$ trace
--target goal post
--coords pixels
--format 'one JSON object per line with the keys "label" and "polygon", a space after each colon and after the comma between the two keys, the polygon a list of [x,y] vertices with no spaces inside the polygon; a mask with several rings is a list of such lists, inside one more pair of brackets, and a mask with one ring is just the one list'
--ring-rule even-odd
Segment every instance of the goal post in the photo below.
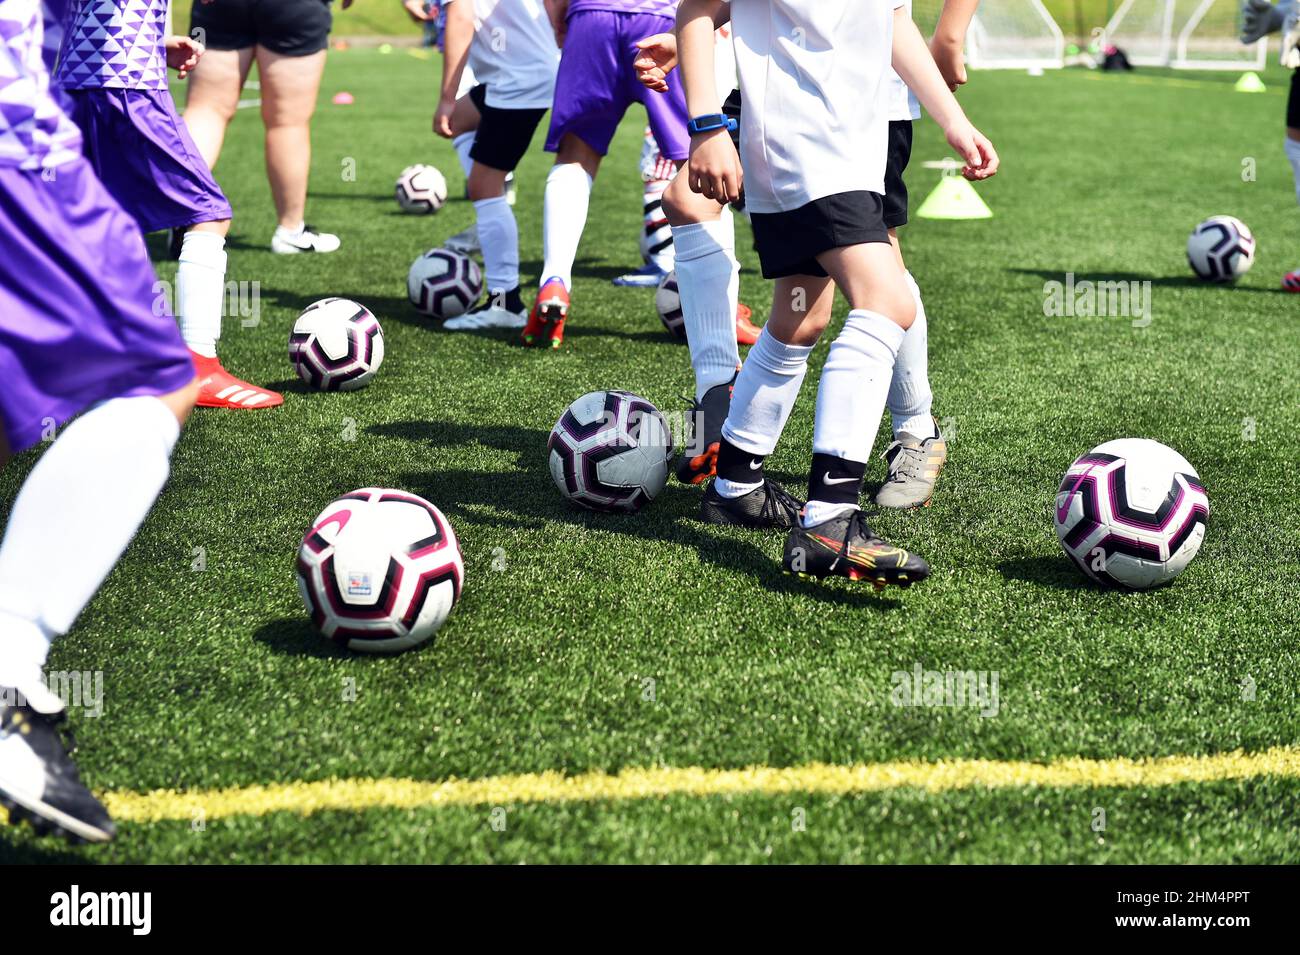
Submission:
{"label": "goal post", "polygon": [[1064,67],[1065,39],[1059,26],[1040,0],[982,0],[968,32],[967,55],[970,66],[976,69],[1000,69],[1058,68]]}
{"label": "goal post", "polygon": [[1265,65],[1267,54],[1267,39],[1248,46],[1239,43],[1238,0],[1123,0],[1103,30],[1103,41],[1124,50],[1130,63],[1136,66],[1172,67],[1178,69],[1259,69]]}

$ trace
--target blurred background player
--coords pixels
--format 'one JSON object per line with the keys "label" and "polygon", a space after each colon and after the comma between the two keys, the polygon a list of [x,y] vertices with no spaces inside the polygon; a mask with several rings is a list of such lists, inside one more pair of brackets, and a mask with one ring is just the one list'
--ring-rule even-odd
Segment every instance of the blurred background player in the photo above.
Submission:
{"label": "blurred background player", "polygon": [[[679,165],[688,155],[687,117],[684,96],[674,80],[663,95],[654,95],[638,82],[633,64],[638,39],[672,29],[676,0],[547,0],[547,8],[562,52],[546,149],[556,153],[556,162],[548,176],[544,207],[544,260],[538,296],[522,335],[525,344],[559,348],[570,306],[572,270],[586,220],[593,180],[627,107],[638,101],[645,106],[654,137],[664,158]],[[734,305],[727,318],[734,323]]]}
{"label": "blurred background player", "polygon": [[[13,454],[54,438],[26,478],[8,516],[0,549],[0,798],[14,822],[26,819],[92,841],[108,840],[115,831],[107,812],[82,782],[62,739],[65,704],[45,686],[44,667],[52,640],[67,632],[117,561],[169,477],[170,455],[197,394],[193,364],[169,313],[155,314],[154,276],[139,227],[110,197],[81,153],[81,136],[51,91],[47,63],[42,61],[42,6],[39,0],[2,0],[0,7],[0,196],[0,466]],[[71,420],[55,439],[54,429]]]}
{"label": "blurred background player", "polygon": [[[818,388],[808,502],[797,512],[794,501],[763,480],[751,493],[763,497],[754,514],[773,526],[790,523],[782,565],[788,572],[819,577],[832,575],[907,587],[929,575],[929,566],[920,558],[881,540],[862,519],[859,501],[866,465],[891,383],[896,356],[915,315],[915,304],[885,222],[884,186],[889,136],[891,63],[925,105],[965,161],[968,178],[986,178],[997,170],[997,154],[961,111],[901,0],[879,5],[842,0],[733,0],[730,6],[745,111],[741,139],[745,168],[717,112],[717,89],[709,89],[713,52],[710,34],[722,12],[723,0],[683,0],[678,22],[681,69],[693,118],[688,181],[692,188],[721,202],[735,200],[744,187],[764,276],[776,280],[771,318],[737,377],[718,461],[718,480],[742,485],[758,475],[794,404],[810,351],[826,325],[835,286],[847,297],[851,311],[829,351]],[[764,121],[778,105],[785,120],[778,140]],[[789,35],[816,38],[807,45],[784,41]],[[743,460],[733,459],[727,449],[743,452]]]}
{"label": "blurred background player", "polygon": [[[210,168],[215,168],[222,149],[226,129],[237,110],[242,90],[254,60],[258,66],[267,173],[278,221],[269,246],[277,254],[335,252],[341,244],[337,235],[321,232],[304,221],[311,160],[311,123],[322,79],[332,18],[328,0],[196,0],[192,9],[190,34],[201,36],[207,51],[189,80],[184,116],[197,147]],[[353,0],[342,0],[341,7],[347,9]]]}
{"label": "blurred background player", "polygon": [[[552,100],[559,54],[549,19],[541,6],[531,0],[456,0],[442,4],[446,13],[442,90],[433,128],[437,134],[456,141],[458,156],[468,144],[468,192],[476,214],[475,239],[483,254],[486,300],[464,315],[447,321],[444,327],[451,331],[525,327],[528,312],[520,293],[518,225],[506,194],[506,179],[526,153],[535,131]],[[462,95],[462,74],[468,61],[478,83]]]}
{"label": "blurred background player", "polygon": [[190,349],[200,380],[199,406],[238,409],[266,408],[282,404],[282,395],[235,378],[216,358],[224,308],[227,255],[225,246],[232,210],[176,111],[168,88],[167,67],[172,66],[183,79],[203,55],[203,46],[190,38],[166,35],[167,0],[69,0],[54,85],[67,93],[72,119],[82,131],[85,155],[114,199],[135,219],[144,233],[176,229],[180,239],[175,304],[184,340]]}
{"label": "blurred background player", "polygon": [[[1284,149],[1293,171],[1297,200],[1300,201],[1300,10],[1294,0],[1284,0],[1276,4],[1263,0],[1243,0],[1241,7],[1241,43],[1249,45],[1274,32],[1282,32],[1281,65],[1293,70],[1287,103]],[[1292,270],[1282,277],[1282,288],[1289,292],[1300,292],[1300,270]]]}

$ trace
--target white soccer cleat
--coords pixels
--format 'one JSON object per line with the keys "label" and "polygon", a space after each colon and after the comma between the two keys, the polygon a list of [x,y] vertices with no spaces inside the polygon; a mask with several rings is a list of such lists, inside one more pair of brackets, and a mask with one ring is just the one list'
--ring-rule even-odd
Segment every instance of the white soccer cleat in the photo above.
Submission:
{"label": "white soccer cleat", "polygon": [[457,331],[469,331],[495,329],[523,329],[527,320],[527,309],[516,312],[499,305],[489,304],[463,315],[446,321],[443,326],[446,330]]}
{"label": "white soccer cleat", "polygon": [[465,255],[471,255],[481,252],[481,247],[478,234],[477,225],[472,225],[464,230],[448,238],[443,244],[443,248]]}
{"label": "white soccer cleat", "polygon": [[329,253],[337,250],[341,244],[337,235],[318,232],[314,227],[305,224],[297,233],[278,226],[271,240],[271,250],[277,254],[320,253]]}

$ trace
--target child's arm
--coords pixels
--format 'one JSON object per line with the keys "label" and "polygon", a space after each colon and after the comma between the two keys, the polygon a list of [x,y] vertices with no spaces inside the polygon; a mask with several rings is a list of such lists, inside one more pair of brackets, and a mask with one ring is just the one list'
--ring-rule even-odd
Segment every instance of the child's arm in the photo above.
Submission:
{"label": "child's arm", "polygon": [[955,92],[957,88],[968,81],[963,56],[963,48],[969,26],[980,0],[944,0],[942,12],[930,44],[930,50],[940,71],[950,90]]}
{"label": "child's arm", "polygon": [[923,38],[904,7],[898,7],[894,14],[894,34],[891,65],[944,131],[947,141],[967,162],[962,175],[971,180],[985,179],[996,173],[999,161],[991,142],[970,123],[945,82]]}
{"label": "child's arm", "polygon": [[[715,21],[723,5],[722,0],[682,0],[678,7],[676,32],[680,70],[689,114],[693,118],[720,113],[714,57]],[[687,183],[693,191],[723,203],[737,201],[744,181],[740,161],[727,129],[723,128],[692,136]]]}
{"label": "child's arm", "polygon": [[557,45],[562,48],[567,31],[567,13],[569,5],[569,0],[544,0],[544,5],[551,22]]}
{"label": "child's arm", "polygon": [[457,0],[446,5],[446,22],[444,30],[444,46],[443,75],[440,98],[433,124],[434,133],[445,138],[451,138],[453,134],[451,121],[464,68],[475,31],[472,0]]}

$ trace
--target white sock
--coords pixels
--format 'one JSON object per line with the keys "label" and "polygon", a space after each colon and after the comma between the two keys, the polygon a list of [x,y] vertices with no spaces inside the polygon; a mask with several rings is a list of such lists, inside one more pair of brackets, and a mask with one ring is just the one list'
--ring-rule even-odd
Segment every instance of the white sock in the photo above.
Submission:
{"label": "white sock", "polygon": [[735,317],[738,298],[739,266],[734,253],[734,219],[725,213],[721,220],[672,227],[676,271],[698,400],[712,387],[731,380],[740,361],[735,335]]}
{"label": "white sock", "polygon": [[469,177],[473,163],[470,152],[475,140],[476,133],[472,131],[457,135],[453,138],[452,143],[465,176]]}
{"label": "white sock", "polygon": [[668,222],[662,207],[662,196],[670,181],[654,180],[645,183],[643,197],[643,224],[645,248],[649,261],[665,272],[673,271],[675,258],[672,229]]}
{"label": "white sock", "polygon": [[170,409],[154,396],[115,399],[96,406],[68,425],[31,471],[14,502],[0,547],[0,686],[26,686],[41,672],[51,639],[67,631],[113,567],[155,501],[169,474],[169,457],[179,435],[179,424]]}
{"label": "white sock", "polygon": [[215,233],[190,230],[183,237],[176,279],[177,311],[182,337],[190,349],[207,357],[215,357],[217,341],[220,337],[224,304],[227,257],[224,237]]}
{"label": "white sock", "polygon": [[544,204],[544,262],[541,277],[542,282],[554,277],[561,279],[567,289],[572,288],[572,270],[586,220],[593,180],[578,162],[554,165],[547,177]]}
{"label": "white sock", "polygon": [[773,452],[794,405],[807,370],[807,362],[813,347],[784,344],[764,327],[735,381],[729,414],[721,429],[724,439],[741,450],[765,458]]}
{"label": "white sock", "polygon": [[869,461],[889,389],[896,357],[904,337],[904,329],[884,315],[866,310],[854,310],[849,313],[841,333],[831,344],[818,387],[813,448],[814,454],[825,454],[855,462]]}
{"label": "white sock", "polygon": [[1284,148],[1293,170],[1293,175],[1297,197],[1297,201],[1300,202],[1300,141],[1296,141],[1287,137],[1284,141]]}
{"label": "white sock", "polygon": [[860,510],[860,506],[837,503],[811,500],[806,502],[801,513],[801,524],[805,527],[811,527],[831,519],[847,511]]}
{"label": "white sock", "polygon": [[740,497],[755,490],[762,485],[762,482],[744,483],[730,481],[717,476],[714,480],[714,489],[724,498],[732,499]]}
{"label": "white sock", "polygon": [[517,222],[506,196],[473,201],[477,219],[478,235],[483,255],[485,286],[490,292],[503,292],[516,288],[519,284],[519,242]]}
{"label": "white sock", "polygon": [[290,228],[277,224],[276,233],[283,236],[291,238],[295,238],[302,235],[305,230],[305,221],[299,223],[298,227]]}
{"label": "white sock", "polygon": [[915,319],[903,336],[902,344],[898,350],[887,400],[895,437],[904,432],[922,439],[936,436],[932,411],[932,394],[928,378],[928,337],[926,317],[918,285],[909,272],[905,272],[904,277],[912,293],[916,307]]}

